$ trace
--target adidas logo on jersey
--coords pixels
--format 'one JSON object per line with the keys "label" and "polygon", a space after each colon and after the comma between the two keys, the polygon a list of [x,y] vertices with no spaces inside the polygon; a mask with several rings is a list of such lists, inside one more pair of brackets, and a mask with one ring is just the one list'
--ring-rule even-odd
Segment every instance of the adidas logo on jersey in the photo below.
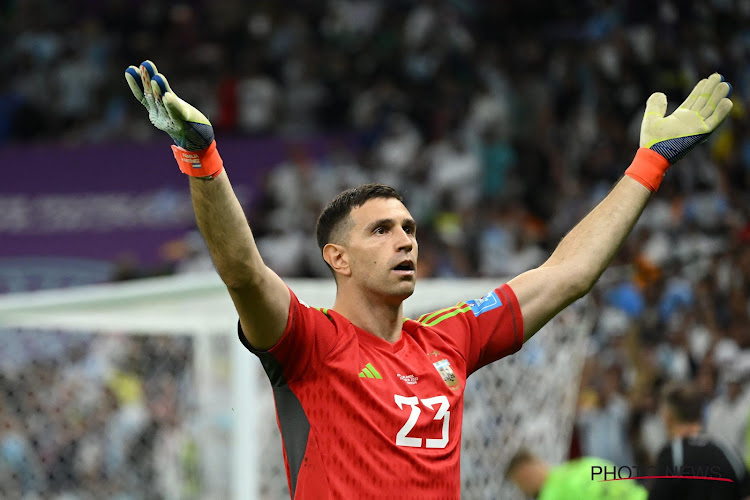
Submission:
{"label": "adidas logo on jersey", "polygon": [[371,363],[367,363],[367,365],[359,372],[358,376],[361,378],[382,379],[382,377],[379,373]]}

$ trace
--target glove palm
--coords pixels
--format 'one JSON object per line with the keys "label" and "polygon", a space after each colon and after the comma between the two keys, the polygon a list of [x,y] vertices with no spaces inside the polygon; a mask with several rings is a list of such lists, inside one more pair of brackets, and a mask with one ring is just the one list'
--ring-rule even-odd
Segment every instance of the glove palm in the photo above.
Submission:
{"label": "glove palm", "polygon": [[125,73],[126,80],[134,95],[148,110],[150,120],[155,127],[168,133],[178,147],[191,151],[199,151],[207,148],[214,141],[214,133],[210,121],[197,109],[181,99],[172,91],[166,78],[158,72],[154,63],[148,60],[141,63],[140,68],[133,66],[128,67]]}
{"label": "glove palm", "polygon": [[640,133],[640,146],[654,150],[668,160],[669,164],[674,164],[698,144],[705,141],[727,116],[732,107],[732,102],[727,98],[731,93],[731,86],[717,73],[713,73],[710,77],[699,82],[685,101],[670,115],[666,117],[667,99],[663,93],[655,93],[648,99]]}

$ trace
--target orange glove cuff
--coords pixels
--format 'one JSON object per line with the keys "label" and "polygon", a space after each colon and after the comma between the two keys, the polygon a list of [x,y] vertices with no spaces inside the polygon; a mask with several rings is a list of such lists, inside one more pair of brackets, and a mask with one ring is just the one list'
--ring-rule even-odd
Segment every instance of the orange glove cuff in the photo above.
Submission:
{"label": "orange glove cuff", "polygon": [[206,149],[195,151],[190,151],[172,144],[173,153],[181,172],[194,177],[209,178],[214,178],[220,174],[223,170],[223,162],[219,154],[214,140]]}
{"label": "orange glove cuff", "polygon": [[625,171],[625,175],[629,176],[637,181],[652,192],[658,190],[664,176],[670,165],[667,159],[660,154],[648,148],[639,148],[629,168]]}

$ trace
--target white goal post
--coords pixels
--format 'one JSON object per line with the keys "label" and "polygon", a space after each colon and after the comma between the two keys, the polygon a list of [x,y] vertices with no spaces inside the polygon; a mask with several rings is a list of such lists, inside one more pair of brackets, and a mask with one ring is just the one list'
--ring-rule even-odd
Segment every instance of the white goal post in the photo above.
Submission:
{"label": "white goal post", "polygon": [[[270,387],[257,358],[245,350],[236,338],[237,315],[222,283],[216,273],[208,272],[64,289],[14,294],[0,297],[0,345],[8,345],[41,331],[86,335],[151,336],[184,336],[191,340],[191,380],[195,396],[191,427],[196,439],[202,479],[200,498],[230,498],[241,500],[288,497]],[[565,458],[573,423],[578,386],[593,314],[581,301],[559,315],[516,354],[480,370],[467,382],[463,432],[462,469],[462,498],[517,498],[517,492],[501,478],[507,462],[520,445],[529,446],[555,463]],[[469,299],[478,298],[504,281],[496,279],[421,279],[414,295],[405,302],[405,315],[412,318]],[[289,279],[287,283],[303,301],[317,307],[331,307],[335,294],[334,280]],[[0,377],[12,369],[0,353]]]}

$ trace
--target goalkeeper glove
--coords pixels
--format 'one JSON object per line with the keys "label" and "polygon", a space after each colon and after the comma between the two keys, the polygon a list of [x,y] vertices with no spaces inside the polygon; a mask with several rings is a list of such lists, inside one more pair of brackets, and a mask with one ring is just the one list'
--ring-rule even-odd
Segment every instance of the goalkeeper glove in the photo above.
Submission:
{"label": "goalkeeper glove", "polygon": [[725,119],[732,107],[732,102],[727,98],[731,93],[731,86],[725,82],[720,74],[714,73],[707,79],[703,79],[698,83],[685,101],[670,115],[665,117],[667,106],[666,96],[659,92],[652,94],[647,101],[640,134],[640,147],[630,167],[626,170],[625,174],[636,180],[653,192],[657,190],[667,169],[683,157],[698,144],[706,141],[708,137]]}
{"label": "goalkeeper glove", "polygon": [[182,172],[195,177],[213,178],[219,175],[223,169],[223,163],[216,148],[213,129],[211,123],[200,111],[181,99],[172,91],[166,78],[158,72],[154,63],[148,60],[141,63],[140,68],[129,66],[125,72],[125,78],[133,94],[148,109],[150,122],[157,128],[168,133],[177,146],[172,146],[174,155]]}

